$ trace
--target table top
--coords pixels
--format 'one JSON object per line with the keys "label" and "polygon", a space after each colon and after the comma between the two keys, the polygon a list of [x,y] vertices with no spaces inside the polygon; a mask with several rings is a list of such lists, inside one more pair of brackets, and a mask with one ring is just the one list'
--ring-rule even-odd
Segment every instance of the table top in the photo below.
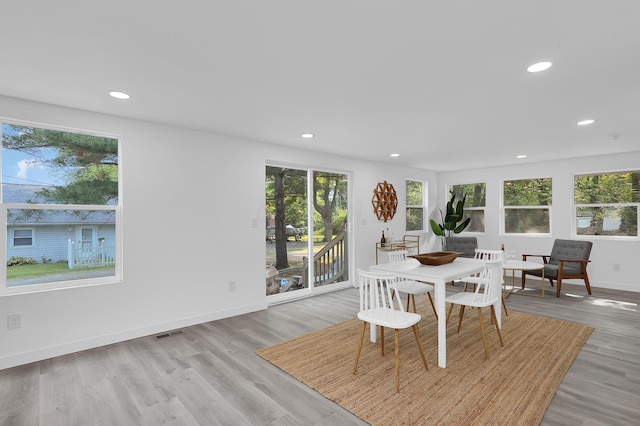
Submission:
{"label": "table top", "polygon": [[525,270],[542,269],[545,265],[542,263],[529,261],[513,260],[508,260],[503,263],[502,268],[509,270]]}
{"label": "table top", "polygon": [[456,258],[453,262],[441,265],[423,265],[415,259],[411,258],[400,262],[388,263],[372,265],[371,269],[394,273],[407,278],[430,282],[445,282],[454,280],[480,271],[484,268],[485,261],[467,258]]}

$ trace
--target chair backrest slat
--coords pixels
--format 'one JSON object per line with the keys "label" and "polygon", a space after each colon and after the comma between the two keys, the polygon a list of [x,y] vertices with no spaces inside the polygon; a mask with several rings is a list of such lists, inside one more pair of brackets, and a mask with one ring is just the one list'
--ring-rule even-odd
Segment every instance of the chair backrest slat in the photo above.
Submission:
{"label": "chair backrest slat", "polygon": [[383,307],[403,311],[405,310],[399,297],[392,298],[393,293],[396,292],[396,286],[397,278],[395,275],[387,273],[366,271],[358,269],[357,272],[359,286],[360,306],[361,311],[374,308],[379,308]]}
{"label": "chair backrest slat", "polygon": [[395,251],[390,251],[388,252],[388,256],[389,262],[393,263],[394,262],[399,262],[405,260],[408,254],[407,250],[393,250]]}
{"label": "chair backrest slat", "polygon": [[476,259],[488,261],[495,260],[500,260],[500,261],[504,260],[504,251],[500,250],[477,249],[475,249],[475,254],[474,258]]}
{"label": "chair backrest slat", "polygon": [[479,276],[480,279],[475,289],[474,302],[491,303],[501,297],[502,276],[501,278],[502,270],[502,259],[494,259],[486,262],[484,267]]}

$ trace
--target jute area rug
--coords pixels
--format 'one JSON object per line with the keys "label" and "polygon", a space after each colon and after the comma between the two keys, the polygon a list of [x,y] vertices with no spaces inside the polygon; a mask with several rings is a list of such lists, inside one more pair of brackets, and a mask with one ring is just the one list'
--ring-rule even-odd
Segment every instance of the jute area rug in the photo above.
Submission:
{"label": "jute area rug", "polygon": [[420,334],[429,365],[428,372],[424,369],[411,328],[400,332],[400,392],[395,391],[394,333],[391,329],[385,331],[385,356],[381,356],[380,343],[370,343],[368,326],[357,374],[352,374],[361,324],[357,318],[257,351],[260,356],[372,425],[429,425],[436,424],[459,425],[535,425],[539,423],[571,364],[593,330],[583,325],[512,311],[503,320],[502,334],[505,346],[501,348],[494,329],[488,323],[488,310],[484,315],[490,358],[485,360],[476,310],[467,309],[460,334],[456,334],[457,308],[453,313],[448,328],[447,351],[447,369],[437,367],[437,325],[431,309],[423,305],[419,311],[424,313],[420,328]]}

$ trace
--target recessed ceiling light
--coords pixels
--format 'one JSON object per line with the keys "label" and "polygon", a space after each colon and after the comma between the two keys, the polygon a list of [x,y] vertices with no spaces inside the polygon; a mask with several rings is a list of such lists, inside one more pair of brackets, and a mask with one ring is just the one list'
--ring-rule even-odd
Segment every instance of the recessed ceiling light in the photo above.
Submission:
{"label": "recessed ceiling light", "polygon": [[522,159],[527,157],[527,155],[517,155],[516,158],[518,159]]}
{"label": "recessed ceiling light", "polygon": [[389,157],[398,157],[401,155],[397,153],[393,153],[389,155],[391,156]]}
{"label": "recessed ceiling light", "polygon": [[110,91],[109,94],[111,96],[118,99],[129,99],[130,97],[130,95],[126,93],[117,91]]}
{"label": "recessed ceiling light", "polygon": [[527,68],[527,71],[533,73],[542,71],[546,70],[552,66],[552,62],[540,62],[532,65]]}
{"label": "recessed ceiling light", "polygon": [[301,134],[301,137],[306,139],[310,139],[314,137],[314,134],[310,133],[305,133]]}
{"label": "recessed ceiling light", "polygon": [[583,126],[591,124],[595,122],[595,120],[591,119],[588,119],[577,122],[578,127],[579,126]]}

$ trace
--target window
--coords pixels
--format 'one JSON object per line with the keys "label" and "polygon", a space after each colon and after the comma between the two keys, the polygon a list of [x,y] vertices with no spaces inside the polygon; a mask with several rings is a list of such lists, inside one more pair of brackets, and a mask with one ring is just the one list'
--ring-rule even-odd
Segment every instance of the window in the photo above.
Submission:
{"label": "window", "polygon": [[[119,281],[121,276],[118,256],[121,239],[118,232],[121,212],[119,202],[118,140],[114,138],[6,122],[1,122],[0,129],[2,140],[2,193],[0,206],[6,218],[6,260],[0,293],[13,294],[28,291]],[[38,244],[34,243],[37,234]]]}
{"label": "window", "polygon": [[13,246],[33,246],[33,229],[15,229],[13,232]]}
{"label": "window", "polygon": [[348,285],[349,276],[348,229],[347,225],[349,202],[349,175],[341,172],[300,168],[285,166],[267,165],[265,172],[265,202],[266,222],[265,239],[266,243],[265,262],[266,294],[273,303],[310,294],[341,288]]}
{"label": "window", "polygon": [[528,179],[504,181],[503,186],[503,206],[504,228],[504,233],[535,234],[550,234],[550,212],[552,201],[552,182],[551,178],[539,178],[537,179]]}
{"label": "window", "polygon": [[640,171],[599,174],[578,175],[574,177],[574,192],[576,235],[582,235],[620,236],[625,237],[638,237],[638,212],[640,204]]}
{"label": "window", "polygon": [[424,197],[423,184],[421,181],[407,180],[406,183],[406,231],[418,231],[424,229]]}
{"label": "window", "polygon": [[464,221],[467,217],[471,218],[469,225],[464,232],[478,232],[480,233],[485,231],[485,218],[486,194],[486,183],[476,183],[472,184],[467,184],[453,185],[450,190],[456,195],[456,199],[461,200],[465,195],[465,212],[463,218]]}

